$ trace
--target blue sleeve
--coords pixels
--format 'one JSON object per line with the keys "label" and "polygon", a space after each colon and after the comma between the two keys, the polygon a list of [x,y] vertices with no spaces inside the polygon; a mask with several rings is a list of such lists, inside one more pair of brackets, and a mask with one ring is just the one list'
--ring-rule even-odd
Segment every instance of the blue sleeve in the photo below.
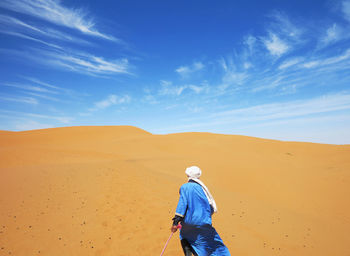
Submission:
{"label": "blue sleeve", "polygon": [[179,216],[184,217],[187,209],[188,202],[187,201],[186,194],[186,190],[183,185],[182,187],[181,185],[180,192],[180,196],[176,210],[176,212],[175,214]]}

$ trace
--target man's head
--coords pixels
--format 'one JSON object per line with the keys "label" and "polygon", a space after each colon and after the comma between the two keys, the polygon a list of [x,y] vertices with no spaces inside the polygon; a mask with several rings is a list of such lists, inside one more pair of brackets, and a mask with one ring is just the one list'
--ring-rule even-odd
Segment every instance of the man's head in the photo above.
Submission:
{"label": "man's head", "polygon": [[200,168],[196,166],[190,166],[192,167],[188,167],[185,172],[189,179],[190,178],[194,178],[199,179],[200,175],[201,177],[202,172]]}

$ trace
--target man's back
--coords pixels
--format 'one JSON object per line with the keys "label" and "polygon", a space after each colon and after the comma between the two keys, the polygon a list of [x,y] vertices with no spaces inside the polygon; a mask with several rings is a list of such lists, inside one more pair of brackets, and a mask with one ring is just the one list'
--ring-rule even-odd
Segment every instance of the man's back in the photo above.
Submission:
{"label": "man's back", "polygon": [[178,206],[175,212],[184,216],[183,225],[196,225],[194,226],[211,225],[213,220],[211,219],[212,211],[211,207],[201,185],[195,182],[191,181],[182,185],[180,189],[180,198]]}
{"label": "man's back", "polygon": [[199,178],[201,175],[200,167],[193,166],[186,169],[186,173],[189,182],[181,186],[180,191],[180,196],[173,221],[173,225],[170,230],[175,233],[178,228],[178,223],[181,222],[182,226],[180,233],[181,244],[185,255],[215,256],[230,256],[230,253],[213,226],[211,217],[212,213],[217,212],[217,209],[215,201],[209,190]]}

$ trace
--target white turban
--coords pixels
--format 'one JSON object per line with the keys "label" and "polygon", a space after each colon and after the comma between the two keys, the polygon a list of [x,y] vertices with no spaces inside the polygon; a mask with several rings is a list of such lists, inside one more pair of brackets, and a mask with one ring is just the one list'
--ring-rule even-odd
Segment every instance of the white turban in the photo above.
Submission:
{"label": "white turban", "polygon": [[199,179],[200,175],[201,177],[202,172],[200,168],[196,166],[190,166],[192,167],[188,167],[185,172],[188,177],[191,178],[195,178]]}
{"label": "white turban", "polygon": [[214,212],[217,212],[217,207],[214,199],[209,190],[205,185],[199,178],[201,176],[202,172],[200,168],[196,166],[190,166],[192,167],[188,167],[185,172],[188,177],[189,180],[192,180],[196,182],[201,185],[204,192],[207,198],[209,203],[213,209]]}

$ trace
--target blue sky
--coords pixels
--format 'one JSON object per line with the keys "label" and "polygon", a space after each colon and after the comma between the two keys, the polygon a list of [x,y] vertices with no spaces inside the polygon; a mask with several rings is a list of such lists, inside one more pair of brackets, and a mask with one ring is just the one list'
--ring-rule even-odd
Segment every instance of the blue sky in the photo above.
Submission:
{"label": "blue sky", "polygon": [[157,134],[194,131],[244,135],[284,140],[342,144],[350,144],[350,0],[308,1],[161,1],[111,1],[1,0],[0,8],[0,129],[15,131],[67,126],[94,125],[133,125]]}

